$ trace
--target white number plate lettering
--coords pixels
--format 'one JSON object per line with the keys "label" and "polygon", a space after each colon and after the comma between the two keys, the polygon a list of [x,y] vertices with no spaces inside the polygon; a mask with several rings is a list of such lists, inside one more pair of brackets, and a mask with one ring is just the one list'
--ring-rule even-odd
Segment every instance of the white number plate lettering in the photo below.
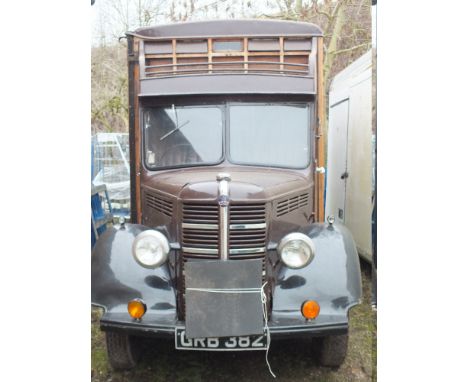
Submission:
{"label": "white number plate lettering", "polygon": [[175,335],[175,343],[176,349],[185,350],[230,351],[229,350],[235,351],[246,350],[265,350],[267,342],[265,335],[260,335],[237,337],[204,338],[200,338],[190,339],[185,336],[185,328],[176,328]]}

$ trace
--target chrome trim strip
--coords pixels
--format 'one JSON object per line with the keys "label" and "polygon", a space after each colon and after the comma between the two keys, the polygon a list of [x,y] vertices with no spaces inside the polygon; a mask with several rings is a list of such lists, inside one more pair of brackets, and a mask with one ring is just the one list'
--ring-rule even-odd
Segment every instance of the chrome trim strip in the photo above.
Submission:
{"label": "chrome trim strip", "polygon": [[230,225],[230,229],[234,230],[253,229],[261,229],[266,228],[266,223],[258,223],[256,224],[232,224]]}
{"label": "chrome trim strip", "polygon": [[219,245],[220,259],[226,261],[229,257],[229,189],[229,183],[231,179],[229,174],[225,173],[220,173],[217,175],[218,187],[218,193],[219,215]]}
{"label": "chrome trim strip", "polygon": [[[251,254],[262,253],[266,252],[266,248],[264,247],[256,247],[252,248],[247,248],[231,249],[229,250],[229,254],[239,255],[244,254]],[[218,254],[218,249],[206,248],[183,247],[182,246],[182,251],[187,253],[202,254]]]}
{"label": "chrome trim strip", "polygon": [[182,251],[187,253],[204,254],[218,254],[218,249],[204,248],[185,247],[182,247]]}
{"label": "chrome trim strip", "polygon": [[220,256],[221,260],[228,260],[229,242],[229,217],[228,206],[219,206],[219,219],[220,223],[219,236],[219,244]]}
{"label": "chrome trim strip", "polygon": [[[217,230],[219,226],[216,224],[193,223],[182,223],[182,228],[193,229],[194,229]],[[254,224],[232,224],[228,227],[232,230],[256,229],[262,229],[266,228],[266,223],[258,223]]]}
{"label": "chrome trim strip", "polygon": [[214,230],[218,230],[218,224],[213,224],[195,223],[182,223],[182,228],[193,229],[197,229]]}
{"label": "chrome trim strip", "polygon": [[232,254],[236,255],[237,254],[249,254],[262,253],[266,252],[266,248],[264,247],[257,247],[255,248],[244,248],[234,249],[230,249],[229,253]]}

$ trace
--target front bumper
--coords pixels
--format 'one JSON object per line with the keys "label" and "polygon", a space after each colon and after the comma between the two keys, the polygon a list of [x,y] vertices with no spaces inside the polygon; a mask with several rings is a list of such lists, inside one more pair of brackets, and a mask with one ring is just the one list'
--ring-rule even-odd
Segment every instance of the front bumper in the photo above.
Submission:
{"label": "front bumper", "polygon": [[[273,339],[303,338],[306,337],[318,337],[331,335],[346,334],[348,330],[348,323],[347,318],[329,317],[325,320],[323,316],[320,321],[307,321],[303,318],[291,317],[276,317],[272,316],[268,323],[270,334]],[[113,331],[126,333],[130,335],[161,338],[174,338],[175,328],[185,326],[184,321],[172,320],[166,320],[158,322],[152,322],[144,318],[140,321],[133,320],[128,318],[128,314],[104,314],[100,322],[101,331]]]}

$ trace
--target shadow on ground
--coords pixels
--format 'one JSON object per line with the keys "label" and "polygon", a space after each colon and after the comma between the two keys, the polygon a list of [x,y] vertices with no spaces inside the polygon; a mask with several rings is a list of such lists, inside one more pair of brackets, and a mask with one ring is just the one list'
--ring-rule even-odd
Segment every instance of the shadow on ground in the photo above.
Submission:
{"label": "shadow on ground", "polygon": [[[123,372],[115,372],[107,364],[104,335],[99,331],[99,311],[92,311],[92,382],[113,382],[204,381],[273,381],[265,361],[265,352],[261,351],[224,353],[204,352],[175,351],[173,341],[150,340],[145,338],[142,343],[144,351],[140,364],[134,370]],[[369,265],[362,262],[363,294],[363,303],[350,311],[350,333],[348,353],[345,363],[337,370],[318,366],[316,359],[318,340],[314,339],[276,341],[272,344],[269,355],[269,360],[278,381],[375,381],[376,347],[376,315],[370,306],[371,274]]]}

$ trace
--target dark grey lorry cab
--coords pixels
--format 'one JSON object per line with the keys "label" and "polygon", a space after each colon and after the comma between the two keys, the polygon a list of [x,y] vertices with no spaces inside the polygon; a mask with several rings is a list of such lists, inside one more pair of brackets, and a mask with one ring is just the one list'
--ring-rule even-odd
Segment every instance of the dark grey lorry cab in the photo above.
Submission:
{"label": "dark grey lorry cab", "polygon": [[321,362],[334,367],[342,363],[346,354],[349,310],[361,301],[360,267],[354,241],[346,228],[323,217],[323,147],[321,125],[323,118],[322,51],[322,31],[313,24],[279,21],[231,20],[173,24],[141,29],[127,33],[128,44],[132,214],[131,222],[107,230],[99,239],[92,253],[92,303],[105,309],[99,325],[106,332],[109,360],[114,368],[128,368],[136,364],[139,336],[171,337],[179,350],[264,350],[272,339],[313,336],[322,338]]}

